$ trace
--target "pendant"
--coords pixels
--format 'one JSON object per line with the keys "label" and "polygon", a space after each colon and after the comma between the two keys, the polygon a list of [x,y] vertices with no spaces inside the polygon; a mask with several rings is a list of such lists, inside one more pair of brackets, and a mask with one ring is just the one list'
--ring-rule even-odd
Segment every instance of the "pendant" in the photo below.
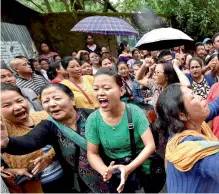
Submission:
{"label": "pendant", "polygon": [[113,129],[114,130],[117,128],[114,126]]}

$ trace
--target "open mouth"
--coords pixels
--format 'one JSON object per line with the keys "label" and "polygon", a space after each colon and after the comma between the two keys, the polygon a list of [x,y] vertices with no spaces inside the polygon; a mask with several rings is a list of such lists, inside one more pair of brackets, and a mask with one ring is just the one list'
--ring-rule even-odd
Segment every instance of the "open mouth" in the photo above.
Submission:
{"label": "open mouth", "polygon": [[55,115],[58,114],[59,114],[60,110],[54,110],[50,112]]}
{"label": "open mouth", "polygon": [[26,117],[27,114],[26,111],[25,111],[15,114],[16,118],[21,119],[27,118]]}
{"label": "open mouth", "polygon": [[108,100],[106,99],[99,99],[99,101],[101,108],[106,108],[108,105]]}

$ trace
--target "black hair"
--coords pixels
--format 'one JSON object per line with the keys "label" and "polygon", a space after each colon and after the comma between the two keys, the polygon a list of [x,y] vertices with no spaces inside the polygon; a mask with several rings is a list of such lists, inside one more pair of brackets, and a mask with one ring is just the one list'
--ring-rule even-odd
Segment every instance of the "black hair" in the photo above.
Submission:
{"label": "black hair", "polygon": [[216,57],[219,57],[219,53],[218,52],[212,51],[205,59],[205,65],[208,65],[211,60]]}
{"label": "black hair", "polygon": [[38,62],[38,60],[34,59],[29,59],[29,61],[32,71],[34,71],[35,73],[34,64],[36,62]]}
{"label": "black hair", "polygon": [[186,126],[184,124],[179,118],[179,113],[184,113],[187,117],[187,112],[184,104],[182,91],[181,90],[181,85],[179,84],[172,84],[163,90],[163,91],[159,96],[156,105],[157,118],[154,124],[153,125],[154,129],[159,133],[159,137],[161,145],[163,146],[165,145],[170,134],[171,133],[177,133],[186,130]]}
{"label": "black hair", "polygon": [[134,65],[139,65],[140,66],[144,63],[140,60],[136,60],[134,63]]}
{"label": "black hair", "polygon": [[99,75],[107,75],[113,77],[118,86],[121,87],[123,86],[123,83],[121,75],[118,74],[114,69],[110,67],[111,68],[107,67],[105,67],[100,69],[96,72],[95,77],[97,77]]}
{"label": "black hair", "polygon": [[50,75],[50,79],[53,80],[57,75],[57,71],[56,70],[61,68],[61,62],[57,61],[55,62],[53,62],[49,64],[49,70],[48,71]]}
{"label": "black hair", "polygon": [[128,42],[126,41],[121,41],[121,42],[118,49],[118,54],[120,55],[124,50],[124,49],[128,44]]}
{"label": "black hair", "polygon": [[203,64],[202,60],[198,57],[192,57],[189,62],[189,67],[190,69],[191,62],[194,61],[198,62],[201,67],[203,66]]}
{"label": "black hair", "polygon": [[0,67],[0,69],[4,69],[10,71],[13,75],[13,71],[9,68],[8,67],[6,64],[1,64]]}
{"label": "black hair", "polygon": [[195,44],[195,49],[197,49],[197,47],[202,46],[204,47],[204,44],[202,42],[198,42],[196,43]]}
{"label": "black hair", "polygon": [[61,61],[61,63],[64,69],[67,69],[69,64],[69,62],[74,60],[79,63],[80,67],[82,65],[80,60],[77,58],[71,56],[68,56],[64,57]]}
{"label": "black hair", "polygon": [[91,67],[92,66],[89,62],[82,60],[81,61],[82,66],[84,63],[88,63]]}
{"label": "black hair", "polygon": [[49,87],[54,87],[59,90],[63,92],[71,99],[75,98],[74,97],[74,95],[70,88],[64,85],[65,84],[57,83],[52,83],[48,84],[42,87],[40,91],[40,99],[42,95],[42,92],[46,89],[51,88]]}
{"label": "black hair", "polygon": [[53,60],[55,61],[55,59],[58,55],[61,59],[61,56],[58,54],[53,56]]}
{"label": "black hair", "polygon": [[15,58],[24,59],[22,58],[28,59],[26,56],[18,55],[19,56],[15,56]]}
{"label": "black hair", "polygon": [[93,51],[89,53],[89,57],[90,59],[90,54],[94,53],[100,57],[101,56],[97,53]]}
{"label": "black hair", "polygon": [[178,77],[173,67],[172,62],[166,62],[165,60],[162,60],[157,64],[161,64],[163,67],[164,71],[164,75],[167,77],[168,81],[168,85],[175,83],[179,83],[180,82]]}
{"label": "black hair", "polygon": [[50,48],[48,43],[46,42],[40,42],[40,49],[43,43],[44,44],[45,44]]}
{"label": "black hair", "polygon": [[219,36],[219,32],[217,32],[213,35],[212,39],[213,43],[218,36]]}
{"label": "black hair", "polygon": [[111,61],[109,57],[102,57],[100,60],[100,64],[102,67],[102,62],[106,59],[110,60]]}
{"label": "black hair", "polygon": [[169,50],[163,50],[159,53],[158,60],[162,60],[163,58],[164,57],[168,55],[171,55],[171,51]]}
{"label": "black hair", "polygon": [[0,83],[1,85],[0,89],[1,87],[1,92],[9,91],[13,91],[16,92],[23,97],[24,97],[21,91],[17,86],[11,85],[7,83]]}
{"label": "black hair", "polygon": [[132,50],[132,57],[137,50],[140,54],[140,50],[136,48]]}
{"label": "black hair", "polygon": [[85,37],[87,41],[89,35],[90,36],[93,38],[93,35],[89,34],[85,34],[87,35]]}
{"label": "black hair", "polygon": [[48,64],[49,62],[47,59],[43,58],[41,59],[39,59],[39,63],[43,62],[41,61],[46,61]]}
{"label": "black hair", "polygon": [[122,61],[121,61],[117,63],[117,70],[118,68],[121,64],[125,64],[129,69],[129,66],[126,62]]}

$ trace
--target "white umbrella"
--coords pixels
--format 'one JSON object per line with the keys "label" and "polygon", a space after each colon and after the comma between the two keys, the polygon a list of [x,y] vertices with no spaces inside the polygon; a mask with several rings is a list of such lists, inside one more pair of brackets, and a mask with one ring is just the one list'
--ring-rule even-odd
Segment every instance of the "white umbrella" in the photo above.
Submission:
{"label": "white umbrella", "polygon": [[188,35],[181,31],[177,29],[171,28],[158,28],[160,29],[155,29],[145,34],[137,43],[135,47],[142,50],[150,50],[150,51],[176,47],[177,46],[179,46],[193,42],[194,40],[188,36]]}

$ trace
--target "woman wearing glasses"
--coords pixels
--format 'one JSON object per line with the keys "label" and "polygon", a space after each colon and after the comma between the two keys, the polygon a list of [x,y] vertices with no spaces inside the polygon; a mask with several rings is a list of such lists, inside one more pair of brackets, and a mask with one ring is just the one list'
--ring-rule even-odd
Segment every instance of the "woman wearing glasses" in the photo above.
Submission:
{"label": "woman wearing glasses", "polygon": [[[187,78],[179,68],[178,66],[179,64],[178,60],[173,60],[171,64],[171,62],[167,62],[161,61],[157,64],[151,65],[152,64],[150,60],[151,59],[146,59],[136,75],[136,79],[138,83],[152,90],[152,95],[153,93],[152,99],[150,103],[154,106],[156,105],[156,102],[160,94],[167,86],[171,84],[180,82],[183,86],[189,87],[190,85],[189,81]],[[145,71],[149,68],[149,72],[145,75]]]}

